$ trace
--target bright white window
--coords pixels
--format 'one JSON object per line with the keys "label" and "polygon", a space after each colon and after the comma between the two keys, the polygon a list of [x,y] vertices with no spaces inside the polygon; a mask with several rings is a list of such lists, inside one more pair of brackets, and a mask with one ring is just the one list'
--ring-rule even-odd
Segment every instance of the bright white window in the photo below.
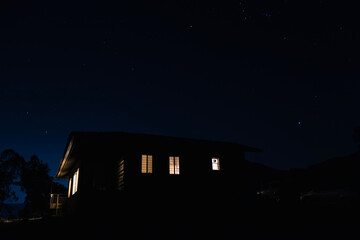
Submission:
{"label": "bright white window", "polygon": [[144,173],[152,173],[152,155],[142,155],[142,159],[141,172]]}
{"label": "bright white window", "polygon": [[68,193],[68,198],[70,198],[71,194],[72,180],[72,178],[69,179]]}
{"label": "bright white window", "polygon": [[72,194],[75,194],[77,192],[78,188],[79,173],[79,169],[76,169],[78,170],[74,173],[73,178]]}
{"label": "bright white window", "polygon": [[220,170],[220,162],[219,158],[212,158],[212,170]]}
{"label": "bright white window", "polygon": [[169,159],[169,173],[173,175],[173,174],[178,175],[180,174],[180,172],[179,157],[177,156],[170,156]]}

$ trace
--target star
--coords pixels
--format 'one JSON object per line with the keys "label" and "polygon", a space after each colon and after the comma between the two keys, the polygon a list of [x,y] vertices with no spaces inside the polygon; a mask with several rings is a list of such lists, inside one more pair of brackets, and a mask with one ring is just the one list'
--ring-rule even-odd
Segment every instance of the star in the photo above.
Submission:
{"label": "star", "polygon": [[299,127],[302,123],[301,121],[298,121],[298,122]]}

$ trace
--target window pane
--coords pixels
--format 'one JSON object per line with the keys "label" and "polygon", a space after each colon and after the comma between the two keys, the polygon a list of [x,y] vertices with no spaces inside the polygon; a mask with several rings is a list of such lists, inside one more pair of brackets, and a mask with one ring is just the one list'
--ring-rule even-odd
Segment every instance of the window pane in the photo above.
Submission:
{"label": "window pane", "polygon": [[148,155],[147,167],[147,171],[148,173],[152,173],[152,155]]}
{"label": "window pane", "polygon": [[119,162],[118,171],[118,188],[117,188],[119,191],[124,189],[124,160],[120,160]]}
{"label": "window pane", "polygon": [[220,170],[220,162],[219,158],[212,158],[212,170]]}
{"label": "window pane", "polygon": [[147,171],[147,155],[142,155],[142,160],[141,171],[142,173],[146,173]]}
{"label": "window pane", "polygon": [[79,169],[76,169],[78,170],[74,173],[73,178],[72,194],[75,194],[77,192],[78,188],[78,181],[79,173]]}
{"label": "window pane", "polygon": [[76,171],[73,176],[73,183],[72,190],[72,194],[75,194],[76,180]]}
{"label": "window pane", "polygon": [[169,156],[169,173],[172,174],[178,174],[180,173],[179,158],[178,156]]}
{"label": "window pane", "polygon": [[179,174],[180,173],[179,158],[180,157],[175,157],[175,174]]}
{"label": "window pane", "polygon": [[169,172],[170,174],[174,174],[174,158],[175,157],[171,156],[169,158]]}
{"label": "window pane", "polygon": [[79,169],[77,169],[77,175],[76,176],[77,180],[76,183],[77,181],[76,187],[76,191],[78,191],[79,175]]}
{"label": "window pane", "polygon": [[141,170],[142,173],[152,173],[152,155],[142,155],[142,159]]}

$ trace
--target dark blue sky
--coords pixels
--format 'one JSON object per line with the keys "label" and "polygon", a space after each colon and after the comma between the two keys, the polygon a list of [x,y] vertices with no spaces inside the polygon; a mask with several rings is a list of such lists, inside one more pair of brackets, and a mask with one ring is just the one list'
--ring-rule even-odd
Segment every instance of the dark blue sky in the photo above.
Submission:
{"label": "dark blue sky", "polygon": [[0,151],[11,148],[28,159],[34,154],[50,165],[51,175],[55,174],[64,150],[70,131],[123,131],[228,141],[233,141],[263,149],[264,153],[248,154],[247,159],[278,168],[305,167],[332,157],[344,155],[357,150],[351,138],[353,127],[360,125],[359,47],[358,16],[351,5],[341,2],[334,4],[322,1],[279,1],[267,1],[150,1],[132,1],[128,3],[113,1],[79,1],[58,1],[49,3],[45,1],[6,1],[2,3],[0,15]]}

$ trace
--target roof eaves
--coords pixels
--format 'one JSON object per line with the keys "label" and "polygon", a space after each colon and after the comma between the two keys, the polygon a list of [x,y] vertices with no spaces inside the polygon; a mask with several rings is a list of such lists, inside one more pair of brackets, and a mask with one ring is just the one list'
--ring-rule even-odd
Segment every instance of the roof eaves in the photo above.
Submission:
{"label": "roof eaves", "polygon": [[74,137],[72,136],[70,136],[69,139],[66,150],[65,149],[64,155],[61,161],[57,172],[56,177],[61,178],[61,173],[68,159],[68,158],[71,153],[73,145],[74,139]]}

